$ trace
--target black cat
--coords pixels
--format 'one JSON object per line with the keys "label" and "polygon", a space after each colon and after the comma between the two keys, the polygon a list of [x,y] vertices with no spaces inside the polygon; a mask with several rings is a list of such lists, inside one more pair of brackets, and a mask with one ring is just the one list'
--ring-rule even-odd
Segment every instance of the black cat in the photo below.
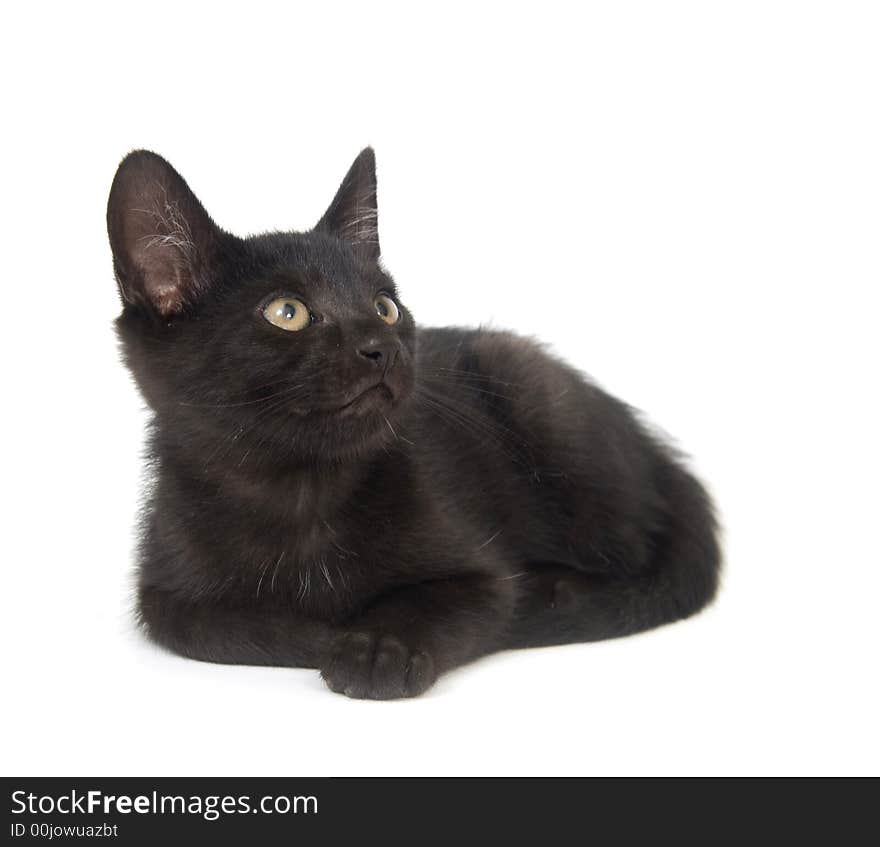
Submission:
{"label": "black cat", "polygon": [[417,328],[379,259],[374,154],[369,148],[357,158],[319,224],[308,233],[273,233],[241,239],[219,229],[175,170],[156,154],[138,150],[124,159],[113,182],[108,207],[108,230],[124,310],[117,323],[126,361],[154,413],[148,449],[156,480],[143,516],[139,579],[139,617],[151,639],[183,655],[213,662],[316,667],[332,690],[365,699],[419,695],[443,672],[495,650],[619,637],[691,615],[713,599],[720,570],[716,526],[707,494],[669,449],[640,425],[631,410],[529,341],[501,331]]}

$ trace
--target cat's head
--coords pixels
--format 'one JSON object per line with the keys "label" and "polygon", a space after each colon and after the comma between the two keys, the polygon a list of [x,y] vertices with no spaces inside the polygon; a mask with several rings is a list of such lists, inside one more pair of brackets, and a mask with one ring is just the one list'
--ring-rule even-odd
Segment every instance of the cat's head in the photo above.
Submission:
{"label": "cat's head", "polygon": [[250,453],[272,461],[346,458],[377,446],[394,431],[392,421],[412,389],[415,330],[412,318],[400,301],[393,281],[379,264],[374,152],[368,148],[357,157],[330,205],[314,229],[304,233],[273,233],[239,239],[216,226],[180,175],[161,156],[145,151],[132,152],[120,165],[111,188],[107,217],[115,273],[124,307],[117,324],[127,361],[148,403],[155,410],[164,437],[214,442],[232,458]]}

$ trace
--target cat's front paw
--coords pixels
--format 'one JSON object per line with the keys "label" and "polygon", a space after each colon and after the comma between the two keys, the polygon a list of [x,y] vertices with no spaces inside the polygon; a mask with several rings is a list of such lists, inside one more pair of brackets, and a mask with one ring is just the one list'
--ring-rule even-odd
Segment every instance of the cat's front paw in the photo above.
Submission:
{"label": "cat's front paw", "polygon": [[333,643],[321,668],[321,675],[331,690],[353,698],[368,699],[393,699],[417,696],[429,688],[437,678],[431,654],[421,650],[413,650],[397,637],[388,635],[381,636],[362,632],[349,632],[341,635]]}

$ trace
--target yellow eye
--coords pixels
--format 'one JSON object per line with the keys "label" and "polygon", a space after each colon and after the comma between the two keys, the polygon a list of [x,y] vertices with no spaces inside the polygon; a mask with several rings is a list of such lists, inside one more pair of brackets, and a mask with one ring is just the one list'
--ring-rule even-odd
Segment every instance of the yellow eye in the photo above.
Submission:
{"label": "yellow eye", "polygon": [[384,294],[379,294],[374,301],[374,306],[379,317],[385,322],[390,325],[395,324],[398,320],[400,315],[399,310],[394,300]]}
{"label": "yellow eye", "polygon": [[298,299],[287,297],[280,297],[269,303],[263,310],[263,315],[268,322],[286,331],[300,331],[311,324],[311,315],[307,307]]}

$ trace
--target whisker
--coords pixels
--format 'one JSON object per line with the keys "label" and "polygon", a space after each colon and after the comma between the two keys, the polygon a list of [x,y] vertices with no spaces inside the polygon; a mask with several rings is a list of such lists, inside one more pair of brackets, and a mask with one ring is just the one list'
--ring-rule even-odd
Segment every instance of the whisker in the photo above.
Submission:
{"label": "whisker", "polygon": [[267,558],[262,568],[260,578],[258,582],[256,594],[257,599],[259,598],[261,586],[266,572],[271,559]]}
{"label": "whisker", "polygon": [[504,528],[500,528],[484,542],[482,544],[475,548],[474,552],[477,552],[483,549],[493,542],[502,532]]}
{"label": "whisker", "polygon": [[496,421],[491,421],[484,416],[477,417],[474,408],[451,404],[450,398],[438,396],[421,388],[417,390],[417,396],[441,417],[477,436],[490,438],[514,463],[529,465],[530,449],[528,443],[511,430]]}
{"label": "whisker", "polygon": [[286,551],[282,551],[282,552],[277,561],[274,569],[270,585],[270,592],[274,594],[275,585],[275,581],[278,574],[279,567],[285,556]]}
{"label": "whisker", "polygon": [[335,590],[334,589],[332,581],[326,563],[323,558],[320,563],[320,567],[323,574],[331,591]]}

